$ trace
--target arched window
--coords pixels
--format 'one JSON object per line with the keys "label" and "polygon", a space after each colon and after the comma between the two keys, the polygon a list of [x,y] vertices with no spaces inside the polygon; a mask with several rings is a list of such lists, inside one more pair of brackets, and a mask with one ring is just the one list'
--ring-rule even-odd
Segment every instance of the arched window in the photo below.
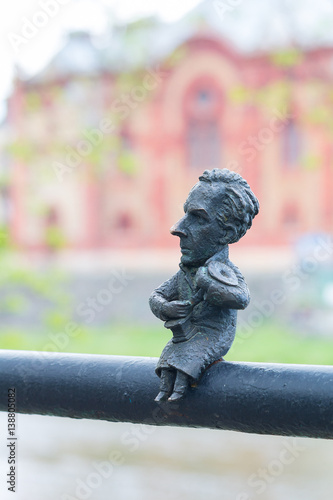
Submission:
{"label": "arched window", "polygon": [[291,119],[285,125],[283,129],[282,138],[282,149],[283,161],[284,165],[288,168],[292,168],[298,164],[300,158],[302,145],[301,140],[301,136],[298,123]]}
{"label": "arched window", "polygon": [[119,213],[116,219],[115,224],[116,229],[124,233],[127,232],[132,229],[134,224],[132,218],[130,214],[126,212],[123,212]]}
{"label": "arched window", "polygon": [[294,203],[288,203],[284,208],[282,215],[282,222],[284,229],[290,232],[293,232],[297,230],[299,226],[300,220],[300,216],[299,211],[297,207]]}
{"label": "arched window", "polygon": [[190,168],[201,170],[220,167],[221,163],[221,137],[219,123],[219,117],[220,101],[218,93],[212,86],[206,83],[202,83],[195,86],[188,94],[185,104],[185,116],[187,161]]}
{"label": "arched window", "polygon": [[135,154],[135,151],[132,138],[128,131],[125,129],[123,129],[120,134],[119,138],[118,159],[118,164],[120,171],[126,175],[130,175],[136,172],[137,165],[137,158]]}

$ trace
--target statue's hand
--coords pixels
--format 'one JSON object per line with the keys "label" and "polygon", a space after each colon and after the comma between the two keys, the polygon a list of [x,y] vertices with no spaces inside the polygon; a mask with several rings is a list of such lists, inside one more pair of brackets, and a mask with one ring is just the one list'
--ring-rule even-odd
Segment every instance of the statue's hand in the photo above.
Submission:
{"label": "statue's hand", "polygon": [[171,319],[176,318],[181,318],[185,317],[190,313],[192,309],[192,305],[190,301],[172,301],[170,302],[166,302],[163,307],[163,314],[167,317]]}

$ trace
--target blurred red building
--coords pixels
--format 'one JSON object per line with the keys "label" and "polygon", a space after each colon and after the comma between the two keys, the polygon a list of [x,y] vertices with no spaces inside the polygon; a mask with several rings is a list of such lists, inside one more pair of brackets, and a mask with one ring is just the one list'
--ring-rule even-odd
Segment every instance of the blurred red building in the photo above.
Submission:
{"label": "blurred red building", "polygon": [[190,27],[183,24],[163,26],[149,19],[123,28],[115,28],[108,46],[98,47],[87,33],[72,33],[61,51],[42,72],[29,80],[17,79],[8,106],[8,137],[7,156],[9,183],[6,193],[11,205],[9,226],[12,240],[19,248],[41,248],[63,246],[74,249],[166,247],[174,243],[167,230],[181,216],[183,204],[190,188],[205,169],[228,168],[238,171],[247,179],[260,201],[261,212],[254,222],[254,227],[242,241],[242,245],[286,245],[305,232],[333,232],[333,185],[332,164],[333,48],[319,48],[303,51],[293,47],[269,53],[242,53],[226,43],[204,18]]}

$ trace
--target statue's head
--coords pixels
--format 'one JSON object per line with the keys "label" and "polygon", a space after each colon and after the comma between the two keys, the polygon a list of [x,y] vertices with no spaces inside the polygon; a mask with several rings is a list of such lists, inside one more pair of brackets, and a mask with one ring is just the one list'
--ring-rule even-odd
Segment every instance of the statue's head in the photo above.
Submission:
{"label": "statue's head", "polygon": [[199,177],[199,181],[191,190],[184,205],[185,214],[171,229],[171,234],[179,236],[182,255],[181,261],[184,265],[193,266],[199,266],[227,245],[238,241],[252,225],[252,221],[259,210],[259,203],[246,181],[237,173],[224,169],[215,169],[211,171],[207,170]]}

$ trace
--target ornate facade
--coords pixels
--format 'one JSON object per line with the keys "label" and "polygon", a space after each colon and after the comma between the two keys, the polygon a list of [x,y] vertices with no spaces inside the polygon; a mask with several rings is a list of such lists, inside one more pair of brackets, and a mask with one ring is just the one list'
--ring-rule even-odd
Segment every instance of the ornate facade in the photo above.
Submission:
{"label": "ornate facade", "polygon": [[201,27],[168,52],[144,65],[121,65],[112,49],[97,49],[86,33],[73,34],[64,48],[43,72],[29,81],[17,79],[8,107],[8,155],[11,240],[20,248],[44,248],[62,246],[75,249],[158,247],[177,246],[167,231],[182,213],[182,200],[204,169],[227,168],[239,171],[248,181],[260,201],[261,211],[254,223],[255,229],[245,236],[240,245],[288,245],[304,233],[333,232],[333,145],[332,141],[333,71],[333,49],[326,48],[301,51],[293,47],[268,54],[250,54],[239,53],[210,31]]}

